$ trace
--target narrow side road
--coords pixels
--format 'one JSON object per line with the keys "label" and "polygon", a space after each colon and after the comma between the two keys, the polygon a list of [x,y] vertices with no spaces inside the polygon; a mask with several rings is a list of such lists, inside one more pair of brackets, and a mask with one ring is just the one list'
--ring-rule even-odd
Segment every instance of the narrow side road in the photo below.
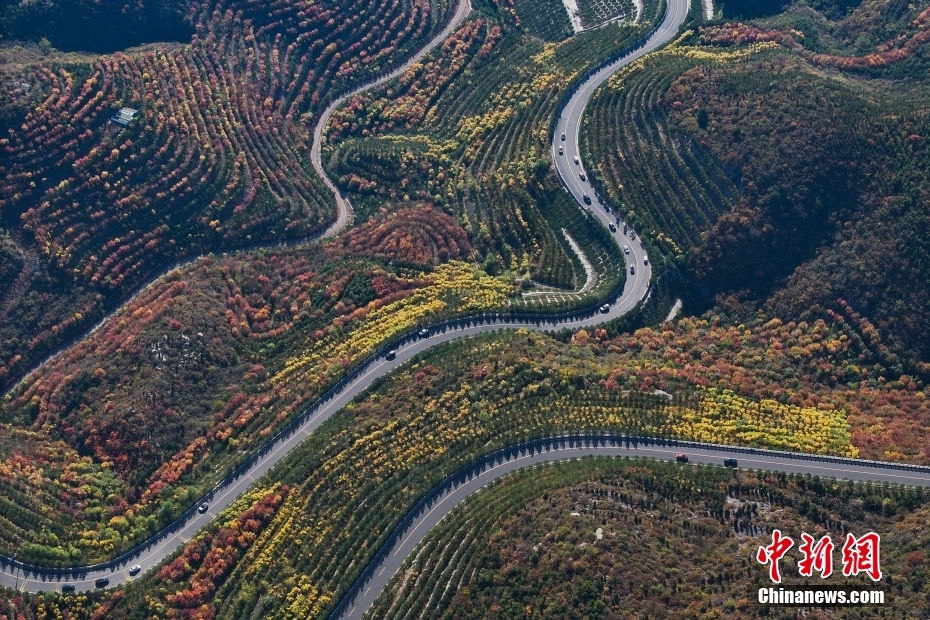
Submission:
{"label": "narrow side road", "polygon": [[411,58],[394,70],[344,95],[330,103],[320,116],[314,130],[311,154],[311,164],[319,176],[333,193],[337,204],[337,219],[323,235],[323,238],[334,236],[351,224],[353,212],[351,204],[325,172],[322,163],[321,154],[323,133],[334,111],[351,98],[360,93],[398,77],[448,37],[461,23],[472,10],[470,0],[459,0],[455,12],[444,28]]}
{"label": "narrow side road", "polygon": [[[333,224],[323,233],[304,238],[258,243],[227,251],[232,252],[248,252],[266,248],[299,246],[337,235],[350,225],[352,220],[352,206],[323,170],[321,158],[321,143],[322,133],[335,109],[344,102],[354,96],[400,75],[451,34],[471,11],[470,0],[458,0],[456,10],[445,27],[412,57],[390,73],[358,87],[334,101],[322,112],[314,130],[311,152],[311,165],[335,197],[337,205],[337,217]],[[94,334],[119,311],[133,301],[142,293],[169,273],[193,264],[205,255],[199,255],[176,261],[173,265],[164,267],[141,284],[115,307],[88,329],[59,347],[35,364],[0,395],[11,393],[43,366],[78,342]],[[0,323],[7,311],[0,305]],[[8,303],[10,296],[6,295],[4,303]],[[0,300],[5,297],[0,293]]]}

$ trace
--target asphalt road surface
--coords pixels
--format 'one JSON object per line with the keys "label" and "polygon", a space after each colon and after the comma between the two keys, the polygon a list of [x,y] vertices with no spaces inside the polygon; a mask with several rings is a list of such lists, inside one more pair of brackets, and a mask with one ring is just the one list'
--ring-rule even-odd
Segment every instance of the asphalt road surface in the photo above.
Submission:
{"label": "asphalt road surface", "polygon": [[874,467],[801,460],[796,457],[773,454],[756,454],[750,455],[727,451],[725,447],[695,448],[650,446],[604,445],[566,447],[535,453],[524,453],[518,457],[488,467],[479,475],[438,497],[426,512],[418,517],[407,532],[395,545],[383,562],[376,568],[373,576],[339,620],[358,620],[363,616],[429,531],[469,496],[485,487],[492,481],[522,468],[560,460],[590,456],[625,457],[649,457],[665,460],[674,460],[677,453],[686,453],[690,462],[682,467],[690,467],[700,463],[722,465],[724,458],[736,458],[740,467],[842,478],[854,480],[896,483],[914,486],[930,486],[930,467],[924,472],[890,470]]}
{"label": "asphalt road surface", "polygon": [[350,203],[328,176],[322,165],[321,153],[323,133],[333,112],[352,97],[376,86],[394,79],[420,60],[437,45],[446,39],[461,23],[472,10],[470,0],[458,0],[455,12],[442,30],[414,55],[394,70],[377,78],[372,82],[364,84],[330,103],[321,114],[314,130],[311,152],[311,164],[319,176],[335,196],[337,207],[337,219],[323,235],[324,238],[334,236],[340,232],[351,222],[353,211]]}
{"label": "asphalt road surface", "polygon": [[[624,255],[628,275],[625,288],[608,313],[575,320],[533,324],[506,321],[440,331],[399,348],[394,360],[380,359],[335,397],[324,405],[291,436],[281,440],[240,479],[216,494],[205,513],[193,515],[177,533],[139,551],[136,556],[117,569],[89,572],[65,579],[49,579],[29,570],[4,568],[0,572],[0,585],[30,592],[60,591],[63,583],[73,584],[77,591],[93,590],[97,578],[108,578],[110,588],[132,581],[160,563],[194,535],[332,415],[365,389],[376,379],[389,373],[421,352],[442,342],[504,328],[524,328],[535,330],[590,327],[625,314],[647,295],[651,273],[643,247],[633,231],[624,232],[621,223],[613,236],[619,247],[628,246],[631,253]],[[616,216],[595,200],[592,188],[577,176],[585,163],[578,150],[578,129],[585,104],[598,86],[620,67],[663,45],[676,35],[688,12],[688,0],[669,0],[669,9],[661,26],[645,46],[597,73],[576,92],[556,126],[553,154],[556,167],[568,190],[584,209],[583,194],[592,197],[591,212],[606,225],[611,222],[617,223]],[[409,552],[432,526],[466,496],[494,478],[521,467],[556,458],[575,457],[587,454],[633,454],[669,458],[673,449],[640,447],[631,452],[621,448],[582,448],[516,459],[496,467],[452,492],[423,517],[390,557],[377,578],[356,601],[350,617],[358,617],[368,607]],[[718,446],[700,453],[690,453],[692,461],[720,463],[726,455],[741,459],[739,465],[876,481],[886,480],[915,485],[930,485],[930,474],[912,471],[897,471],[866,463],[839,466],[790,456],[751,457],[728,451],[726,446]],[[451,24],[458,23],[467,12],[468,0],[461,0]],[[142,568],[138,575],[130,576],[127,568],[136,563]],[[572,163],[575,156],[579,158],[579,166]],[[565,155],[557,155],[560,144]],[[629,275],[630,266],[635,268],[635,274]]]}

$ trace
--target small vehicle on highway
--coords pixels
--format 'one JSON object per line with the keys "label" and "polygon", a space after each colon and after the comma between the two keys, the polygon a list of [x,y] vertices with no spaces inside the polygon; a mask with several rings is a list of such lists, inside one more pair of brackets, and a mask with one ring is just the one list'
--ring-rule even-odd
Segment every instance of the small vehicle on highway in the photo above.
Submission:
{"label": "small vehicle on highway", "polygon": [[630,273],[631,275],[635,275],[635,268],[636,267],[632,266],[630,268]]}
{"label": "small vehicle on highway", "polygon": [[577,156],[573,156],[573,160],[576,165],[580,165],[580,162],[578,157]]}
{"label": "small vehicle on highway", "polygon": [[733,468],[737,467],[737,459],[733,458],[725,458],[724,461],[724,466],[727,467],[733,467]]}
{"label": "small vehicle on highway", "polygon": [[67,583],[62,585],[62,593],[70,593],[75,592],[75,585],[73,584]]}
{"label": "small vehicle on highway", "polygon": [[600,308],[600,312],[604,314],[608,313],[610,309],[610,305],[605,303]]}
{"label": "small vehicle on highway", "polygon": [[209,505],[208,503],[204,502],[198,508],[198,513],[202,514],[207,512]]}
{"label": "small vehicle on highway", "polygon": [[429,329],[425,328],[420,328],[422,329],[418,330],[417,334],[419,338],[424,338],[429,337],[430,333]]}
{"label": "small vehicle on highway", "polygon": [[630,234],[630,238],[633,240],[637,239],[636,238],[636,233],[633,231],[631,231]]}
{"label": "small vehicle on highway", "polygon": [[394,360],[396,357],[396,350],[389,350],[385,356],[386,360]]}
{"label": "small vehicle on highway", "polygon": [[644,256],[643,263],[644,261],[644,265],[648,265],[649,263],[648,256]]}
{"label": "small vehicle on highway", "polygon": [[623,249],[625,254],[628,255],[630,254],[630,250],[628,246],[625,245]]}
{"label": "small vehicle on highway", "polygon": [[561,140],[564,141],[566,140],[566,136],[565,133],[562,133],[561,136]]}
{"label": "small vehicle on highway", "polygon": [[129,573],[132,577],[133,576],[137,574],[141,571],[141,567],[138,563],[129,568]]}
{"label": "small vehicle on highway", "polygon": [[563,148],[562,146],[559,146],[558,153],[561,157],[564,153]]}
{"label": "small vehicle on highway", "polygon": [[581,172],[583,173],[579,173],[579,176],[582,182],[586,181],[586,177],[585,173]]}
{"label": "small vehicle on highway", "polygon": [[617,228],[616,227],[613,223],[609,223],[609,225],[608,226],[610,231],[614,233],[617,232]]}
{"label": "small vehicle on highway", "polygon": [[591,200],[589,196],[586,194],[583,195],[583,202],[584,200],[585,204],[589,205],[591,204]]}
{"label": "small vehicle on highway", "polygon": [[689,459],[687,455],[683,453],[678,453],[675,458],[677,462],[687,463]]}
{"label": "small vehicle on highway", "polygon": [[95,580],[95,587],[98,588],[104,588],[109,585],[109,579],[107,578],[99,578]]}

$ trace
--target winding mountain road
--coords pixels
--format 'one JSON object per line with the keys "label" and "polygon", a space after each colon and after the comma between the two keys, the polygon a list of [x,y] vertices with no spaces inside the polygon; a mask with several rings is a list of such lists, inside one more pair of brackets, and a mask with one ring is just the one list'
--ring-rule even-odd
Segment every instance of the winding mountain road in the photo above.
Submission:
{"label": "winding mountain road", "polygon": [[[274,248],[304,245],[337,235],[351,224],[353,212],[351,204],[327,175],[322,165],[321,152],[323,132],[335,110],[352,97],[393,79],[400,75],[447,38],[462,22],[472,10],[470,0],[458,0],[455,11],[446,24],[427,44],[394,70],[382,76],[362,84],[329,104],[320,115],[314,130],[310,156],[312,166],[327,187],[334,195],[337,207],[337,218],[324,232],[309,237],[263,242],[228,250],[219,249],[218,251],[237,252],[250,252],[265,248]],[[142,293],[170,272],[181,269],[202,259],[205,254],[177,260],[173,265],[163,267],[144,281],[115,308],[108,312],[91,327],[58,347],[32,366],[0,395],[11,393],[43,366],[56,358],[63,352],[78,342],[94,334],[118,312],[132,302]],[[7,310],[2,305],[10,302],[11,295],[0,295],[0,324]]]}
{"label": "winding mountain road", "polygon": [[539,450],[519,450],[509,457],[482,467],[480,472],[460,484],[439,484],[446,489],[403,530],[399,530],[396,541],[385,559],[374,568],[371,578],[362,585],[357,595],[347,603],[345,611],[332,616],[330,620],[357,620],[362,618],[404,563],[433,528],[466,499],[495,480],[522,468],[585,456],[624,457],[641,457],[673,461],[678,453],[687,452],[690,467],[696,464],[722,464],[724,458],[737,458],[740,466],[755,469],[773,470],[863,481],[884,482],[915,486],[930,486],[930,468],[917,468],[902,470],[888,470],[849,460],[838,463],[830,461],[842,460],[760,450],[748,455],[719,446],[684,442],[673,446],[628,443],[619,437],[610,437],[598,442],[569,442]]}
{"label": "winding mountain road", "polygon": [[470,0],[459,0],[455,12],[443,29],[412,57],[394,70],[375,79],[338,98],[328,105],[321,114],[314,130],[311,152],[311,163],[314,169],[334,195],[337,203],[337,219],[323,235],[324,238],[336,235],[351,223],[353,212],[351,204],[325,172],[323,167],[321,154],[324,132],[334,111],[350,99],[360,93],[392,80],[398,77],[448,37],[461,23],[472,10]]}
{"label": "winding mountain road", "polygon": [[[397,368],[421,352],[442,342],[503,328],[525,328],[535,330],[593,327],[629,311],[648,294],[651,270],[642,241],[596,198],[589,182],[579,180],[584,161],[578,147],[578,130],[586,103],[597,88],[619,68],[662,46],[676,35],[688,14],[689,0],[668,0],[668,10],[662,23],[643,47],[601,69],[577,89],[558,121],[552,146],[553,159],[561,178],[582,209],[589,209],[584,200],[586,194],[593,199],[589,211],[604,224],[616,223],[618,231],[612,235],[620,250],[627,245],[629,253],[624,253],[628,275],[623,292],[606,313],[567,320],[556,318],[528,323],[504,319],[433,331],[428,337],[411,341],[397,349],[395,359],[379,358],[336,395],[315,409],[294,433],[275,439],[244,475],[215,489],[208,510],[202,514],[194,512],[187,521],[155,542],[139,549],[119,566],[101,570],[71,569],[68,573],[50,577],[47,571],[15,565],[0,558],[0,584],[27,592],[60,591],[63,583],[73,584],[78,591],[94,590],[96,578],[108,578],[108,588],[132,581],[160,563],[179,548],[331,416],[378,379]],[[462,500],[494,479],[515,469],[549,460],[587,455],[641,455],[667,459],[674,456],[675,448],[651,446],[598,445],[530,454],[499,463],[440,497],[431,510],[421,515],[392,552],[342,617],[359,619],[410,552],[435,524]],[[891,468],[886,464],[846,461],[841,464],[807,455],[790,455],[783,453],[755,453],[748,459],[738,448],[705,445],[696,451],[689,451],[692,461],[718,463],[726,456],[739,457],[741,465],[777,470],[917,485],[930,485],[930,468]],[[323,130],[334,108],[355,94],[397,76],[450,34],[471,9],[469,0],[460,0],[451,21],[425,48],[392,73],[333,102],[320,117],[314,136],[312,164],[338,199],[339,217],[327,234],[335,234],[351,221],[351,206],[323,171],[320,154]],[[137,577],[128,574],[128,565],[137,563],[142,569]]]}

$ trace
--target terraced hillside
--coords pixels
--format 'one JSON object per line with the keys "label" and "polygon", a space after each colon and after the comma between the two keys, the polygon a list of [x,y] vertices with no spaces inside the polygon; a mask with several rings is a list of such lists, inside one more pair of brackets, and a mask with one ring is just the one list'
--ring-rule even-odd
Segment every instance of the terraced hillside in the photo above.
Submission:
{"label": "terraced hillside", "polygon": [[[197,33],[187,45],[156,45],[146,50],[102,56],[94,62],[62,64],[53,60],[16,69],[2,83],[16,90],[5,116],[14,120],[0,141],[0,207],[3,228],[18,233],[22,252],[33,247],[42,265],[0,316],[0,382],[8,381],[70,335],[85,329],[142,281],[182,257],[223,248],[252,245],[269,240],[306,237],[321,232],[335,217],[332,198],[311,169],[305,153],[314,117],[329,98],[405,59],[441,26],[451,5],[440,2],[263,3],[194,4],[189,18]],[[122,106],[138,111],[125,128],[110,120]]]}
{"label": "terraced hillside", "polygon": [[[801,8],[762,22],[704,25],[674,45],[625,70],[594,98],[583,134],[583,148],[592,154],[593,176],[601,188],[663,253],[688,269],[697,295],[706,304],[725,303],[731,311],[749,313],[762,306],[769,315],[806,320],[843,310],[846,303],[877,326],[891,351],[910,372],[924,372],[930,332],[922,310],[930,300],[930,254],[923,239],[927,224],[928,161],[923,143],[928,132],[925,111],[930,98],[925,69],[930,15],[926,7],[900,6],[886,13],[876,10],[881,3],[864,2],[857,8],[839,12],[837,21],[813,21]],[[850,43],[853,36],[874,42],[873,52],[863,53]]]}
{"label": "terraced hillside", "polygon": [[605,188],[610,200],[619,207],[637,227],[658,242],[663,251],[680,260],[690,248],[700,244],[702,232],[712,228],[719,217],[730,209],[739,192],[733,172],[725,170],[706,149],[686,134],[682,135],[669,126],[667,113],[660,104],[671,83],[694,63],[688,59],[672,58],[664,62],[650,61],[650,70],[632,71],[627,78],[612,84],[594,98],[585,127],[583,146],[597,166],[594,176]]}
{"label": "terraced hillside", "polygon": [[[221,259],[205,259],[146,290],[93,335],[62,354],[0,403],[0,484],[8,493],[0,504],[1,540],[6,552],[34,562],[59,565],[106,559],[142,541],[171,521],[357,363],[389,339],[418,325],[444,317],[505,308],[514,287],[460,260],[469,250],[467,236],[454,220],[425,208],[398,212],[318,249],[253,254]],[[46,474],[35,479],[36,467]]]}
{"label": "terraced hillside", "polygon": [[[480,16],[464,24],[434,55],[444,61],[418,63],[398,81],[420,74],[428,81],[444,80],[442,105],[459,106],[458,120],[441,115],[447,131],[482,131],[473,114],[490,91],[473,89],[462,63],[499,62],[504,78],[518,81],[519,90],[494,104],[501,110],[522,93],[539,97],[521,118],[487,128],[493,148],[474,135],[457,156],[480,160],[498,158],[498,164],[533,175],[510,184],[474,184],[486,201],[485,230],[475,231],[463,206],[455,219],[448,198],[421,189],[433,181],[420,178],[417,192],[398,182],[353,195],[365,225],[321,246],[204,258],[142,291],[95,333],[66,351],[20,385],[0,406],[5,461],[4,480],[11,496],[4,508],[3,544],[25,561],[57,565],[98,561],[133,546],[170,521],[311,401],[384,341],[419,324],[463,313],[503,309],[514,302],[551,311],[589,303],[589,296],[604,294],[622,283],[624,268],[604,230],[557,190],[542,154],[548,120],[561,90],[546,91],[561,61],[580,70],[592,45],[595,59],[640,33],[645,26],[592,34],[582,41],[549,46],[523,38],[515,23],[499,26]],[[520,247],[530,245],[534,235],[542,235],[563,258],[543,264],[549,277],[558,276],[568,289],[521,300],[511,260]],[[485,258],[483,271],[462,259],[476,259],[475,244],[495,247],[496,239],[511,252]],[[363,149],[390,142],[386,136],[361,136],[355,156],[380,157],[383,151]],[[413,86],[395,103],[415,120],[422,94]],[[122,265],[157,254],[158,243],[138,252],[127,242]],[[345,114],[336,117],[330,131],[363,134],[367,129],[350,126]],[[253,229],[228,228],[214,220],[215,232],[233,240]],[[284,184],[313,178],[279,169],[274,178]],[[235,27],[239,16],[214,16],[214,28]],[[37,458],[50,476],[38,483],[33,479]],[[290,121],[285,114],[277,131],[257,133],[273,141]],[[583,249],[584,258],[568,257],[569,238]],[[198,39],[191,48],[206,55],[214,48]],[[136,56],[113,56],[129,71]],[[187,155],[162,145],[166,160]],[[498,42],[508,40],[509,55],[496,55]],[[114,135],[121,138],[142,126],[132,124]],[[309,98],[311,109],[322,101],[321,91]],[[515,210],[491,210],[497,199]],[[520,204],[535,224],[528,231]],[[127,161],[141,147],[127,144]],[[155,111],[139,106],[146,122]],[[127,179],[119,191],[136,191]],[[300,153],[305,135],[292,143]],[[289,104],[297,111],[302,94]],[[179,53],[171,57],[180,64],[186,57]],[[230,32],[230,42],[245,45]]]}
{"label": "terraced hillside", "polygon": [[[526,37],[505,11],[489,12],[466,24],[438,50],[401,76],[396,82],[358,96],[334,115],[327,138],[327,164],[361,213],[369,213],[387,200],[427,199],[464,222],[479,258],[490,274],[508,273],[553,286],[572,289],[581,274],[572,268],[568,245],[559,230],[547,225],[546,206],[554,203],[560,190],[551,174],[548,150],[551,117],[571,80],[589,65],[642,35],[651,25],[651,19],[637,26],[623,24],[579,35],[560,44],[546,44]],[[570,217],[565,222],[570,235],[584,236]],[[647,16],[654,17],[660,8],[658,2],[647,3]]]}
{"label": "terraced hillside", "polygon": [[[882,543],[882,572],[889,585],[881,615],[905,618],[926,614],[926,584],[922,581],[923,535],[914,532],[928,516],[926,491],[835,483],[825,478],[742,472],[657,462],[597,458],[559,464],[510,476],[471,498],[438,526],[405,565],[366,617],[392,619],[419,617],[471,619],[489,616],[548,618],[694,617],[741,618],[752,617],[795,618],[798,610],[758,604],[758,588],[771,585],[766,568],[755,562],[755,549],[771,543],[771,530],[777,528],[800,542],[800,532],[829,532],[835,542],[846,533],[880,532]],[[801,556],[793,548],[781,568],[785,586],[803,584],[792,561]],[[844,578],[838,573],[819,585],[873,588],[867,577]],[[834,618],[834,610],[806,609],[807,618]],[[873,617],[874,608],[863,609],[861,617]]]}
{"label": "terraced hillside", "polygon": [[[567,343],[527,332],[493,334],[432,349],[406,368],[381,382],[313,434],[245,497],[159,570],[118,592],[78,597],[36,598],[32,606],[49,612],[101,605],[107,618],[126,618],[147,610],[166,616],[197,610],[217,619],[256,615],[274,617],[325,617],[386,535],[424,492],[474,457],[541,433],[561,430],[608,429],[670,434],[725,442],[928,462],[924,437],[930,420],[926,387],[882,382],[880,373],[859,375],[862,389],[849,389],[844,381],[860,371],[859,355],[871,355],[844,322],[812,325],[765,322],[725,328],[717,318],[688,320],[611,339],[601,332],[576,332]],[[867,518],[891,525],[890,510],[907,515],[909,496],[891,489],[877,500],[868,498]],[[414,608],[429,595],[445,602],[443,591],[426,587],[431,578],[424,569],[424,581],[408,598]],[[732,526],[732,516],[725,526],[712,517],[703,522],[708,548]],[[716,513],[721,509],[717,487],[709,483],[705,494],[687,495]],[[820,504],[805,517],[852,522],[853,516],[832,514],[836,506]],[[530,496],[512,493],[508,496],[538,502],[549,479],[542,477],[537,485],[520,485]],[[675,474],[661,469],[643,474],[654,485],[677,485]],[[671,539],[686,533],[660,529],[675,523],[656,520],[647,530]],[[767,521],[736,515],[744,525],[762,529]],[[481,535],[478,513],[469,510],[467,517]],[[801,363],[793,352],[800,347],[811,356]],[[688,473],[688,494],[696,493],[693,474]],[[696,557],[693,562],[712,562],[716,556]],[[656,537],[643,545],[663,547]],[[631,517],[615,516],[624,527]],[[646,520],[648,510],[635,513]]]}
{"label": "terraced hillside", "polygon": [[[601,167],[601,186],[667,256],[652,258],[680,270],[718,303],[712,312],[628,333],[624,324],[548,337],[517,330],[438,347],[381,381],[328,422],[166,564],[118,591],[0,600],[0,614],[75,617],[325,617],[406,511],[436,482],[479,454],[543,433],[600,429],[929,464],[930,407],[924,333],[926,130],[923,72],[909,75],[905,93],[899,72],[922,67],[929,12],[893,1],[885,18],[866,0],[860,9],[842,11],[816,44],[804,9],[752,24],[711,25],[625,72],[606,89],[590,123],[605,123],[602,137],[589,125],[585,149]],[[574,238],[600,278],[620,265],[552,179],[548,151],[550,115],[570,78],[635,34],[634,28],[612,26],[554,45],[529,37],[509,3],[476,3],[478,9],[444,45],[390,84],[349,101],[327,130],[326,165],[352,199],[362,226],[322,245],[207,257],[145,290],[101,329],[32,377],[0,406],[1,551],[39,564],[71,564],[113,556],[168,522],[385,338],[438,317],[513,305],[517,294],[584,286],[583,265],[567,249]],[[902,490],[823,489],[791,521],[834,528],[836,521],[886,525],[896,540],[893,585],[906,603],[920,608],[925,586],[923,498]],[[660,557],[647,556],[657,590],[635,593],[643,613],[738,614],[745,564],[694,580],[673,581]],[[677,479],[678,468],[656,468],[630,483],[613,477],[614,491],[671,510],[635,482],[676,490],[697,514],[712,562],[733,538],[748,541],[755,532],[731,528],[719,494],[755,502],[708,472],[706,495]],[[602,597],[575,575],[540,575],[572,601],[552,612],[605,614],[634,593]],[[521,579],[536,568],[506,574],[489,567],[455,603],[475,616],[518,598],[498,587],[503,578]],[[659,539],[690,542],[674,520],[650,515],[600,516],[615,528],[655,534],[646,551],[669,553]],[[442,576],[424,551],[425,581],[408,576],[412,614],[428,599],[449,602],[447,594],[428,587]],[[889,47],[853,56],[856,34],[895,31]],[[748,478],[755,489],[804,495],[799,481]],[[475,524],[477,541],[503,521],[473,512],[455,519]],[[737,517],[748,529],[769,523],[745,508]],[[526,589],[530,615],[552,600]],[[679,587],[702,600],[694,608],[671,593]],[[29,264],[26,252],[13,248],[10,264]],[[895,263],[887,275],[874,267],[877,258]],[[550,520],[536,494],[539,520]],[[634,121],[625,128],[615,105]],[[532,495],[507,495],[530,505]]]}

